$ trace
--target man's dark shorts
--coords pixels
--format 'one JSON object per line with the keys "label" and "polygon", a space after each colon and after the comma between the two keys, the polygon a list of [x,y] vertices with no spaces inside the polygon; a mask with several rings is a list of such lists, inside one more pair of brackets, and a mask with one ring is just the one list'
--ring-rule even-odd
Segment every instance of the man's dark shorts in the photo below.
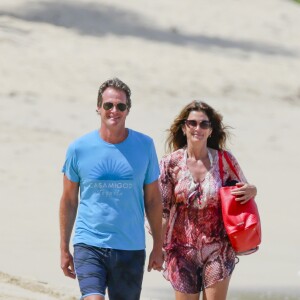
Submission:
{"label": "man's dark shorts", "polygon": [[146,255],[144,250],[120,250],[105,248],[100,248],[83,244],[76,244],[74,247],[74,264],[82,296],[81,300],[90,295],[96,295],[96,294],[104,296],[107,287],[109,298],[111,300],[139,300],[141,291],[144,269]]}

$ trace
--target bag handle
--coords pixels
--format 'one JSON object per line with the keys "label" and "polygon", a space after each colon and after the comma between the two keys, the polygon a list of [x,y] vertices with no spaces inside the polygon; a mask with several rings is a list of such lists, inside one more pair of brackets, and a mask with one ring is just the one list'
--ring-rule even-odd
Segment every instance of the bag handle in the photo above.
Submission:
{"label": "bag handle", "polygon": [[222,183],[222,187],[224,183],[223,181],[224,175],[223,162],[222,157],[222,153],[230,168],[233,172],[235,175],[239,180],[240,182],[240,177],[239,177],[237,172],[231,160],[230,159],[227,151],[223,151],[219,150],[218,152],[219,160],[219,165],[220,175]]}
{"label": "bag handle", "polygon": [[222,186],[224,185],[223,179],[224,175],[223,164],[221,152],[219,149],[218,154],[218,158],[219,168],[221,180]]}

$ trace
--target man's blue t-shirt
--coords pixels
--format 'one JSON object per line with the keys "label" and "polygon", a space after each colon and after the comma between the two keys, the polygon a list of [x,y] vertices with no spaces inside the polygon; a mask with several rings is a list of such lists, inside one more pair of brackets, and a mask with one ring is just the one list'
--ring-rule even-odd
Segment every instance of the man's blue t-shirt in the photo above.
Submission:
{"label": "man's blue t-shirt", "polygon": [[140,250],[145,248],[144,209],[144,199],[143,186],[151,183],[158,179],[159,173],[158,161],[153,141],[150,137],[135,131],[128,129],[128,137],[122,142],[118,144],[109,144],[100,137],[98,129],[78,139],[69,146],[63,171],[69,180],[80,183],[80,200],[77,214],[73,244],[83,243],[98,247],[127,250]]}

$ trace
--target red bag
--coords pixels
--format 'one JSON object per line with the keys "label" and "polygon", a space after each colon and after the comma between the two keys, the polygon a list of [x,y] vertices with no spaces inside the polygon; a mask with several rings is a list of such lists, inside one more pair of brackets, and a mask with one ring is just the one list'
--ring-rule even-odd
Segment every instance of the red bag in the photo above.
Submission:
{"label": "red bag", "polygon": [[[237,255],[243,255],[250,254],[257,251],[261,242],[261,226],[259,214],[254,198],[251,199],[244,204],[240,204],[230,192],[237,187],[234,186],[224,186],[220,188],[220,196],[222,209],[222,213],[224,225],[231,244]],[[240,179],[226,151],[222,151],[223,155],[231,169],[240,181]],[[219,150],[219,166],[222,185],[224,185],[223,179],[224,175],[222,156]]]}

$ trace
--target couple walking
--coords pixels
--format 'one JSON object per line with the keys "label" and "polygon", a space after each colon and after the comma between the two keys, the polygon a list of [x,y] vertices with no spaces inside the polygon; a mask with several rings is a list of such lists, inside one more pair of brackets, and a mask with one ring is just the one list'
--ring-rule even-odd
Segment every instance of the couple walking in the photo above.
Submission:
{"label": "couple walking", "polygon": [[[131,107],[131,92],[128,86],[117,78],[106,80],[99,88],[97,103],[97,112],[100,117],[100,128],[89,133],[75,140],[68,148],[63,169],[63,190],[60,205],[61,268],[66,276],[78,279],[83,300],[103,300],[107,289],[109,300],[139,300],[141,291],[145,262],[145,240],[144,219],[145,213],[153,236],[153,244],[147,267],[148,271],[154,270],[163,271],[164,277],[172,283],[176,300],[198,300],[202,291],[204,300],[221,300],[226,298],[230,277],[236,264],[236,256],[226,235],[222,221],[218,190],[222,186],[218,166],[218,150],[225,149],[227,133],[220,114],[204,102],[193,101],[184,107],[171,125],[167,142],[170,152],[162,158],[159,165],[153,141],[150,137],[126,127],[125,123]],[[247,182],[234,156],[229,154],[242,181],[237,183],[234,192],[240,202],[245,203],[256,194],[256,187]],[[224,162],[224,179],[238,180]],[[74,223],[75,227],[73,240],[74,254],[70,252],[69,246]]]}

